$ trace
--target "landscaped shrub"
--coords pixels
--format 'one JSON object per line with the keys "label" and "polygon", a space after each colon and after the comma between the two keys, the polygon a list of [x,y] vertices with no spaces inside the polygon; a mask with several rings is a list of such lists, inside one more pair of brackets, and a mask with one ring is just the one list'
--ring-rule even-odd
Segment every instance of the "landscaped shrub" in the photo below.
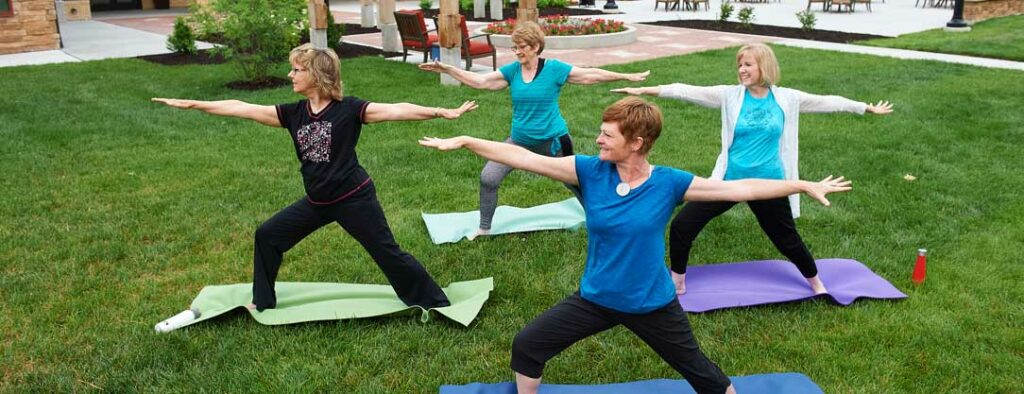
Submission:
{"label": "landscaped shrub", "polygon": [[[547,36],[558,36],[604,34],[624,31],[626,29],[624,23],[619,21],[603,19],[577,18],[570,18],[565,15],[556,15],[539,18],[538,23]],[[511,34],[515,27],[516,19],[508,19],[510,20],[492,23],[487,26],[484,31],[488,33],[507,35]]]}
{"label": "landscaped shrub", "polygon": [[432,7],[432,1],[430,0],[420,0],[419,5],[420,9],[424,11],[429,11]]}
{"label": "landscaped shrub", "polygon": [[464,11],[470,12],[474,10],[474,1],[472,0],[460,0],[460,9]]}
{"label": "landscaped shrub", "polygon": [[751,28],[751,25],[755,18],[754,15],[754,8],[747,6],[741,9],[737,14],[737,18],[741,25],[746,28]]}
{"label": "landscaped shrub", "polygon": [[805,10],[805,11],[796,12],[796,16],[801,24],[803,30],[808,31],[813,30],[816,23],[816,17],[814,13]]}
{"label": "landscaped shrub", "polygon": [[302,32],[308,28],[306,12],[307,0],[250,0],[244,1],[220,0],[208,4],[209,10],[213,15],[200,17],[195,20],[216,24],[218,27],[204,26],[204,31],[210,32],[219,30],[222,35],[222,45],[214,49],[240,69],[243,79],[250,81],[265,81],[275,65],[287,59],[289,51],[298,44]]}
{"label": "landscaped shrub", "polygon": [[195,37],[191,28],[187,23],[184,16],[176,18],[172,34],[168,37],[166,45],[167,49],[176,53],[190,55],[197,53],[197,48],[195,42]]}
{"label": "landscaped shrub", "polygon": [[537,0],[537,8],[540,9],[551,7],[559,8],[563,8],[568,6],[569,2],[568,0]]}
{"label": "landscaped shrub", "polygon": [[731,15],[734,10],[734,6],[728,3],[723,2],[720,7],[720,12],[718,16],[718,22],[726,22]]}
{"label": "landscaped shrub", "polygon": [[328,25],[327,32],[328,46],[333,47],[339,45],[340,41],[344,34],[345,30],[345,25],[341,24],[336,24],[332,13],[328,11],[327,15],[327,19]]}

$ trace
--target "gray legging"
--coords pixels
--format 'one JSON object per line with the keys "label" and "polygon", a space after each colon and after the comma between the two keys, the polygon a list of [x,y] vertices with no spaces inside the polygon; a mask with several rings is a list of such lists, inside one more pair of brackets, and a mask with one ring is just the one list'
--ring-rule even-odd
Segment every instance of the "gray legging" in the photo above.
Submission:
{"label": "gray legging", "polygon": [[[480,178],[480,229],[490,230],[494,214],[497,207],[498,189],[502,181],[514,168],[492,161],[488,161],[482,171]],[[523,147],[535,153],[547,156],[560,157],[573,155],[572,141],[570,135],[566,134],[558,138],[562,149],[554,155],[551,154],[551,141],[536,145],[530,146],[515,143],[510,137],[503,142]],[[565,184],[578,199],[582,200],[579,190],[576,186]]]}

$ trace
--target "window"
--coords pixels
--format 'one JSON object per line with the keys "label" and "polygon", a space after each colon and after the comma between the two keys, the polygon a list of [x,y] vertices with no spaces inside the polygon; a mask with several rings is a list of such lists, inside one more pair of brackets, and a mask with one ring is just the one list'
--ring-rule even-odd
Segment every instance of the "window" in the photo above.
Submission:
{"label": "window", "polygon": [[12,0],[0,0],[0,17],[13,16]]}

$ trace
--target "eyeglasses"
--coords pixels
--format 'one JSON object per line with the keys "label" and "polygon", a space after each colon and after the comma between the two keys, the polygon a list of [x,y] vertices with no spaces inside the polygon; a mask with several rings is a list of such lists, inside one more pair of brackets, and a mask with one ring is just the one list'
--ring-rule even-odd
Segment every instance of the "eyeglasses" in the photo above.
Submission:
{"label": "eyeglasses", "polygon": [[530,45],[523,44],[525,45],[514,45],[509,49],[514,52],[520,52],[525,51],[530,48]]}

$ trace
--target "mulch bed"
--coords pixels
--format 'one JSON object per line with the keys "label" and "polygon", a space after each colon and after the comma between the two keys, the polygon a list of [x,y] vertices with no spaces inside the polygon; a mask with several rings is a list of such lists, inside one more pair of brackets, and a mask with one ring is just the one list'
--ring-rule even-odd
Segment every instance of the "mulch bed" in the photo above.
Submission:
{"label": "mulch bed", "polygon": [[361,24],[345,23],[341,23],[344,27],[344,35],[353,35],[373,33],[381,33],[380,29],[376,27],[362,27]]}
{"label": "mulch bed", "polygon": [[644,24],[652,25],[676,27],[718,31],[766,36],[811,40],[827,42],[845,43],[854,41],[888,37],[875,35],[822,30],[816,30],[806,31],[800,28],[752,24],[749,28],[737,22],[722,22],[711,20],[675,20],[671,21],[648,22]]}
{"label": "mulch bed", "polygon": [[224,63],[227,61],[221,56],[212,54],[211,50],[199,50],[196,55],[191,55],[175,53],[141,56],[138,57],[139,59],[158,64],[173,66],[195,64],[203,65]]}
{"label": "mulch bed", "polygon": [[[586,9],[557,7],[538,8],[538,16],[565,15],[606,15],[599,9]],[[482,22],[496,22],[490,18],[490,7],[486,7],[485,12],[485,17],[480,19],[474,17],[474,11],[460,10],[460,13],[465,17],[467,21]],[[504,8],[501,15],[506,19],[511,18],[515,18],[517,14],[516,8]],[[424,12],[424,18],[431,18],[436,16],[440,13],[440,9],[432,9]]]}

